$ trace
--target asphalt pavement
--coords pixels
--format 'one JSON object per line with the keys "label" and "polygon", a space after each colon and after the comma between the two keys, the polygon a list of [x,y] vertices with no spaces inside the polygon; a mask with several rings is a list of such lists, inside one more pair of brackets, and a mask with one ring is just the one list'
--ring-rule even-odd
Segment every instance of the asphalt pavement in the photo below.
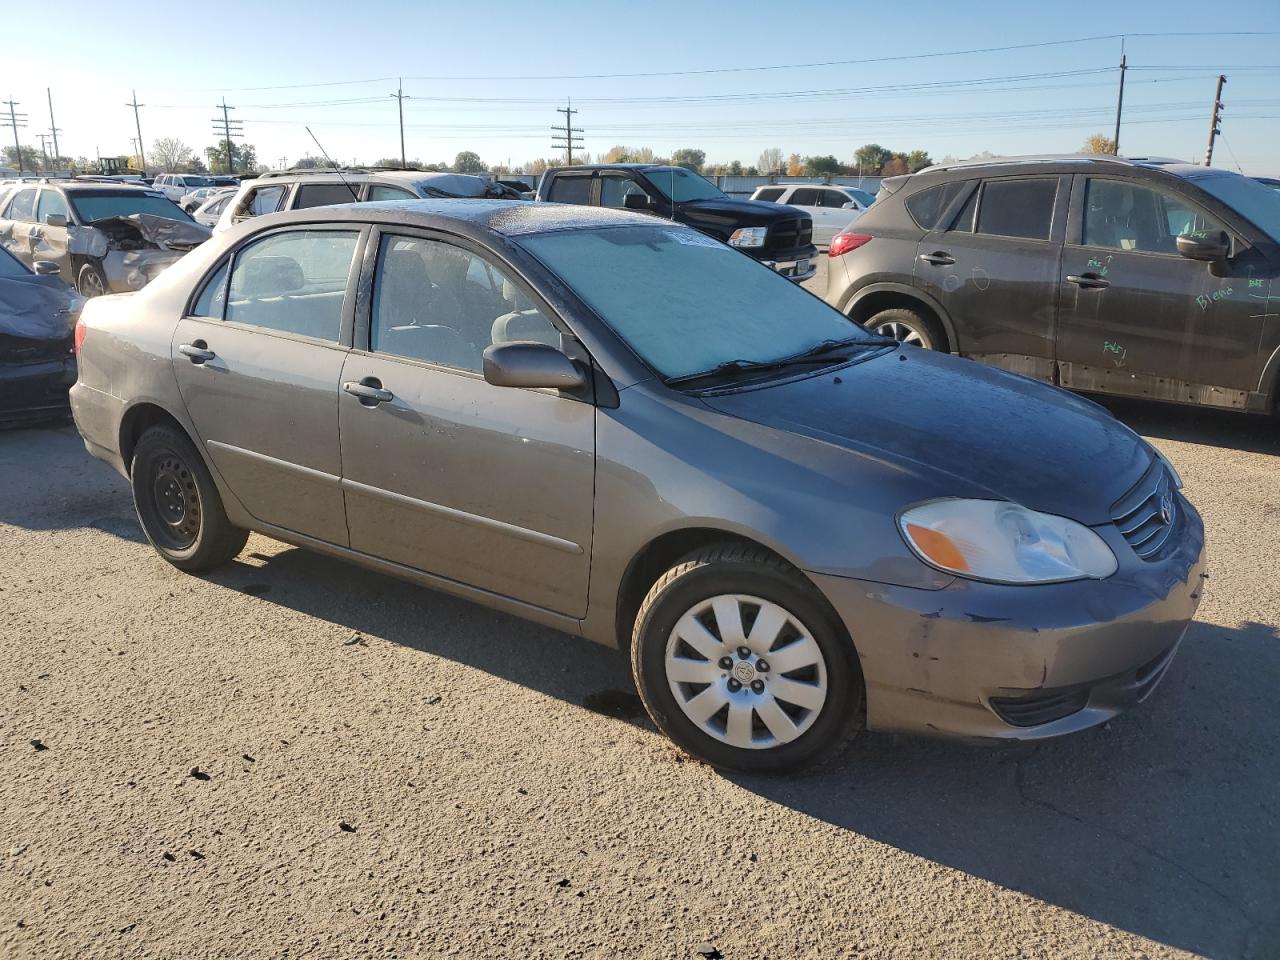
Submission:
{"label": "asphalt pavement", "polygon": [[684,758],[642,717],[623,656],[593,644],[255,535],[230,567],[200,578],[169,568],[141,538],[125,481],[85,453],[72,427],[0,433],[0,957],[13,958],[182,957],[584,957],[741,958],[914,957],[1280,957],[1280,533],[1280,423],[1127,402],[1112,408],[1171,457],[1206,520],[1212,561],[1204,602],[1175,662],[1150,701],[1101,729],[1033,747],[990,748],[867,734],[833,765],[792,780],[728,776]]}

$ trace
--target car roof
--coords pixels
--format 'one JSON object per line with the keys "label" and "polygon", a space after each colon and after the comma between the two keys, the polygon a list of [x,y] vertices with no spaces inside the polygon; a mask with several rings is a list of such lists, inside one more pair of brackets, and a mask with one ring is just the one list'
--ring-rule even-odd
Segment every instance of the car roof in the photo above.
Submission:
{"label": "car roof", "polygon": [[159,195],[159,191],[148,185],[101,179],[67,179],[42,178],[22,182],[21,186],[48,186],[71,192],[86,190],[100,191],[104,189],[126,193],[135,193]]}
{"label": "car roof", "polygon": [[1086,169],[1094,173],[1102,171],[1120,172],[1124,170],[1158,172],[1190,180],[1221,176],[1237,176],[1230,171],[1205,167],[1174,158],[1138,156],[1132,157],[1085,154],[1050,154],[1042,155],[1001,157],[934,164],[919,171],[914,176],[954,173],[960,175],[991,171],[1012,175],[1032,171],[1049,173],[1082,172]]}
{"label": "car roof", "polygon": [[[630,225],[661,226],[682,231],[688,228],[646,215],[608,208],[517,200],[477,199],[460,198],[379,201],[308,208],[269,215],[271,225],[280,226],[290,223],[339,222],[369,223],[432,228],[451,228],[476,237],[490,232],[509,237],[569,229]],[[248,222],[260,224],[267,218],[257,217]]]}

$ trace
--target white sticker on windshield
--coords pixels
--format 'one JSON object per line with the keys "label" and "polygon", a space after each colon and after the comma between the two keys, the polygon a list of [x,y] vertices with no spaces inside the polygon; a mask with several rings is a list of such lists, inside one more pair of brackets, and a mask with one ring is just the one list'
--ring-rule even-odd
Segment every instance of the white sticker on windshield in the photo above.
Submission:
{"label": "white sticker on windshield", "polygon": [[716,249],[730,249],[718,241],[693,230],[685,231],[664,231],[665,235],[679,243],[690,246],[705,247]]}

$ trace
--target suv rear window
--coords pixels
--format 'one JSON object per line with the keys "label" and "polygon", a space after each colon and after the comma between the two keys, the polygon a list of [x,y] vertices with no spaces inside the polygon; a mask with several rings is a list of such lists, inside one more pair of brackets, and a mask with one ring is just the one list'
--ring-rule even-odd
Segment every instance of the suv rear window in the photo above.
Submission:
{"label": "suv rear window", "polygon": [[582,175],[556,176],[551,185],[548,197],[549,201],[576,204],[590,204],[591,177]]}
{"label": "suv rear window", "polygon": [[978,209],[975,232],[980,234],[1040,240],[1049,240],[1058,178],[1039,178],[1037,179],[988,181],[984,183]]}
{"label": "suv rear window", "polygon": [[949,183],[939,184],[916,193],[907,198],[905,202],[908,212],[916,224],[922,229],[933,230],[956,196],[962,192],[972,181],[954,181]]}

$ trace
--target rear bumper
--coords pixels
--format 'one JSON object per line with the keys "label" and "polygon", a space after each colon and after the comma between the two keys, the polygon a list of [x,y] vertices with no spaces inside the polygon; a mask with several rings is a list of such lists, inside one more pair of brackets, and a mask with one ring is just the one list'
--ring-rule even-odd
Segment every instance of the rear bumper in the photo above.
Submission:
{"label": "rear bumper", "polygon": [[0,366],[0,423],[11,424],[41,420],[66,415],[69,405],[68,392],[76,377],[75,358],[69,354],[63,358],[13,366]]}
{"label": "rear bumper", "polygon": [[1098,725],[1148,697],[1165,673],[1200,600],[1205,565],[1202,523],[1193,508],[1184,501],[1185,519],[1179,543],[1159,564],[1132,559],[1109,579],[1019,588],[960,580],[937,592],[810,574],[843,619],[858,650],[866,686],[868,729],[982,739],[1037,740]]}
{"label": "rear bumper", "polygon": [[119,453],[119,431],[124,410],[122,402],[113,396],[88,386],[81,382],[77,382],[70,388],[70,405],[75,424],[90,454],[111,464],[113,468],[127,478],[128,470]]}

